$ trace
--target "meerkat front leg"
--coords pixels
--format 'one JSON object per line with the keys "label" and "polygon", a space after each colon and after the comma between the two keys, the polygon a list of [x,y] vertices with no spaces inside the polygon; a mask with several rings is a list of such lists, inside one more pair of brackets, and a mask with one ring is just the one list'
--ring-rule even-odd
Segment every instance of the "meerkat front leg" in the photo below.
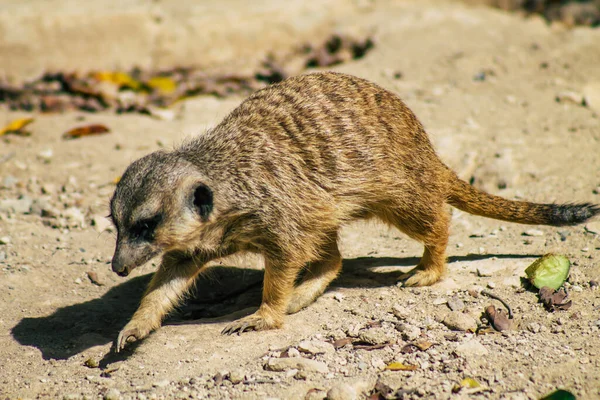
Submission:
{"label": "meerkat front leg", "polygon": [[280,327],[283,323],[284,316],[287,310],[289,301],[294,288],[294,283],[299,271],[302,267],[302,263],[292,262],[275,261],[268,258],[265,261],[265,271],[262,300],[261,307],[253,314],[235,321],[229,324],[223,329],[222,334],[232,334],[236,332],[240,333],[250,330],[266,330]]}
{"label": "meerkat front leg", "polygon": [[160,267],[154,275],[142,299],[139,307],[128,324],[119,333],[115,346],[116,353],[122,351],[127,344],[145,338],[152,331],[160,327],[163,317],[176,306],[188,289],[201,269],[201,266],[196,265],[192,259],[182,259],[167,255],[163,257]]}

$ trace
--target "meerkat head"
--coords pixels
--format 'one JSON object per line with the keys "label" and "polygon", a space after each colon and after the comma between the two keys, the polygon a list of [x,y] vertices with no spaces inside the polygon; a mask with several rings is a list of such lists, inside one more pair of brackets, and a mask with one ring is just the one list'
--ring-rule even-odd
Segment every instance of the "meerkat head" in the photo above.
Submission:
{"label": "meerkat head", "polygon": [[133,269],[166,252],[175,251],[189,254],[193,253],[198,245],[200,232],[214,219],[213,193],[205,177],[200,174],[195,166],[174,153],[159,151],[146,156],[132,163],[126,170],[118,184],[110,203],[111,217],[117,230],[116,248],[112,261],[112,270],[122,276],[127,276]]}

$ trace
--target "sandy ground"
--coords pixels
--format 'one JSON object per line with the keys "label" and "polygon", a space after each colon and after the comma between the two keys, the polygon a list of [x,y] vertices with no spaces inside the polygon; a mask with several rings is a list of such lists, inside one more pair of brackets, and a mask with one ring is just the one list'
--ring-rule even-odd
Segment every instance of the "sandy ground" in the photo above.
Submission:
{"label": "sandy ground", "polygon": [[[453,212],[448,277],[432,287],[407,289],[397,285],[397,277],[416,264],[423,248],[395,230],[376,224],[356,224],[343,228],[344,273],[315,304],[289,317],[281,330],[222,337],[221,328],[244,308],[259,305],[261,260],[237,259],[216,267],[198,282],[197,295],[167,320],[162,328],[127,353],[112,355],[110,345],[132,314],[156,263],[150,263],[122,279],[109,270],[115,235],[103,230],[113,183],[131,161],[160,147],[169,147],[214,125],[243,99],[200,97],[180,104],[174,121],[161,121],[137,115],[91,114],[34,115],[30,137],[4,136],[0,142],[0,366],[0,398],[108,398],[281,398],[340,399],[392,390],[389,398],[459,398],[536,399],[560,387],[571,391],[583,400],[600,397],[600,292],[589,283],[600,276],[598,222],[571,228],[524,227]],[[468,8],[458,3],[406,1],[365,3],[364,16],[343,29],[372,32],[377,46],[364,58],[335,69],[368,78],[399,94],[423,122],[442,158],[465,178],[494,194],[546,202],[600,202],[600,67],[600,31],[587,28],[568,30],[535,17],[529,19],[486,8]],[[574,264],[568,285],[573,305],[568,311],[547,312],[522,282],[523,271],[536,257],[549,252],[566,254]],[[505,299],[514,308],[516,328],[506,333],[479,335],[450,329],[442,322],[450,316],[449,300],[468,326],[476,324],[485,306],[500,303],[476,293],[484,287]],[[65,142],[61,133],[86,123],[101,123],[112,129],[110,134]],[[463,378],[474,378],[482,387],[451,391]],[[417,367],[411,371],[389,371],[384,368],[393,361]],[[347,337],[362,343],[335,348],[330,343]],[[31,114],[1,111],[0,122]],[[282,371],[271,371],[278,362],[293,362]],[[95,272],[102,286],[91,283],[87,272]],[[432,346],[422,350],[409,344],[426,342]]]}

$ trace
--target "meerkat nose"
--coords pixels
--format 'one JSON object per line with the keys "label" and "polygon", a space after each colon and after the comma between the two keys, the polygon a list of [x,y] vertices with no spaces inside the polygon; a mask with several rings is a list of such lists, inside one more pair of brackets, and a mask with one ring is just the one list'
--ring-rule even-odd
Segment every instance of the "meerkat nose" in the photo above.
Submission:
{"label": "meerkat nose", "polygon": [[126,276],[129,274],[129,270],[119,258],[116,253],[112,260],[112,270],[120,276]]}

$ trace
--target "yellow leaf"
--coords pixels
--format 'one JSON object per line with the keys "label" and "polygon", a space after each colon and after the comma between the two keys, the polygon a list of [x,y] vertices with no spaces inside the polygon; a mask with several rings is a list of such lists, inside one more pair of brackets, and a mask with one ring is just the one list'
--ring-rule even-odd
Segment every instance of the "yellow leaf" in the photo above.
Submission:
{"label": "yellow leaf", "polygon": [[119,177],[114,178],[112,182],[112,183],[116,185],[117,184],[120,182],[121,178],[121,176],[117,176]]}
{"label": "yellow leaf", "polygon": [[147,86],[155,90],[157,90],[164,94],[169,94],[175,91],[177,85],[175,81],[168,77],[164,77],[158,76],[150,79],[146,82]]}
{"label": "yellow leaf", "polygon": [[80,127],[70,130],[63,134],[63,139],[73,139],[88,136],[103,134],[110,132],[110,131],[106,126],[99,124],[94,124]]}
{"label": "yellow leaf", "polygon": [[479,382],[472,378],[468,377],[466,378],[465,378],[460,382],[460,386],[464,388],[477,388],[481,386]]}
{"label": "yellow leaf", "polygon": [[415,365],[406,365],[399,362],[393,362],[389,364],[388,364],[385,369],[387,370],[396,371],[412,371],[417,369],[418,367]]}
{"label": "yellow leaf", "polygon": [[137,91],[142,89],[142,84],[136,80],[126,73],[122,72],[112,72],[104,71],[102,72],[97,72],[93,74],[94,78],[99,81],[103,81],[112,83],[120,87],[126,87],[131,89]]}
{"label": "yellow leaf", "polygon": [[23,135],[26,135],[26,132],[22,129],[34,121],[34,118],[23,118],[21,119],[17,119],[10,122],[4,129],[0,130],[0,136],[9,133],[15,133]]}

